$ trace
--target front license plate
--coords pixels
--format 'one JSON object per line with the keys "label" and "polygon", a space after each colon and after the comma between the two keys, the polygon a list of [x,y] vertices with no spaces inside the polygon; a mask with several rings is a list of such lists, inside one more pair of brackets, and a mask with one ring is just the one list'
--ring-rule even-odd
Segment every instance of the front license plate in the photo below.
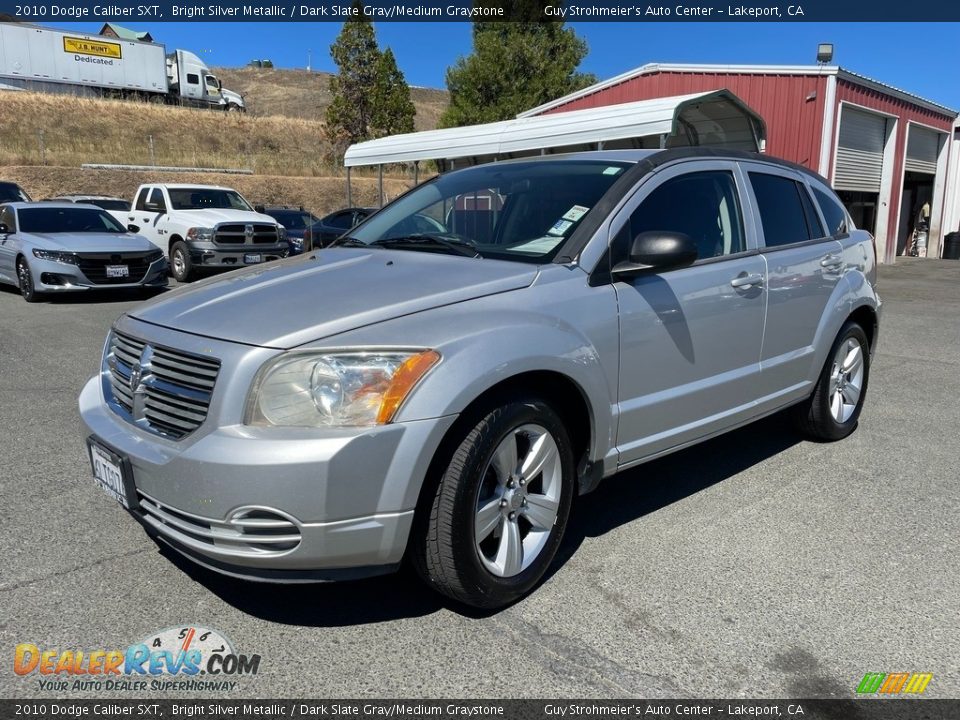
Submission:
{"label": "front license plate", "polygon": [[106,265],[106,277],[111,278],[120,278],[129,276],[129,270],[127,265]]}
{"label": "front license plate", "polygon": [[258,253],[245,253],[244,256],[244,264],[253,264],[262,262],[262,254]]}
{"label": "front license plate", "polygon": [[95,483],[126,508],[129,508],[129,501],[127,496],[123,470],[123,463],[119,456],[107,450],[91,440],[87,440]]}

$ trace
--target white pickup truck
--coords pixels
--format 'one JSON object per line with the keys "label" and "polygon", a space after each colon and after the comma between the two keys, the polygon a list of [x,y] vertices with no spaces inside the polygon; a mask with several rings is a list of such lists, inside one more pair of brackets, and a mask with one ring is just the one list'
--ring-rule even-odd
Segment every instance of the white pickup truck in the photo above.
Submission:
{"label": "white pickup truck", "polygon": [[149,184],[140,186],[125,222],[131,230],[147,238],[165,252],[169,258],[172,274],[180,282],[190,281],[199,269],[229,269],[279,259],[288,255],[289,249],[285,229],[269,216],[255,212],[250,204],[235,190],[225,187],[182,184]]}

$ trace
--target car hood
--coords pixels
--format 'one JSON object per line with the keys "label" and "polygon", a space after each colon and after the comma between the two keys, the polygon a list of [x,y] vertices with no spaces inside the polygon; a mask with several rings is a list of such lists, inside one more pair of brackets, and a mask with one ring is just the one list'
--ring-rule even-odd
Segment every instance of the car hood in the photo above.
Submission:
{"label": "car hood", "polygon": [[172,213],[185,215],[191,222],[204,227],[212,227],[220,223],[264,223],[276,226],[278,224],[275,219],[267,215],[251,211],[227,209],[211,209],[173,210]]}
{"label": "car hood", "polygon": [[530,286],[538,274],[537,266],[514,262],[385,249],[332,248],[216,277],[170,292],[132,310],[131,316],[146,322],[208,337],[254,345],[285,349],[375,323],[437,307]]}
{"label": "car hood", "polygon": [[80,252],[135,252],[155,250],[156,246],[145,238],[131,233],[23,233],[23,239],[35,246],[44,249]]}

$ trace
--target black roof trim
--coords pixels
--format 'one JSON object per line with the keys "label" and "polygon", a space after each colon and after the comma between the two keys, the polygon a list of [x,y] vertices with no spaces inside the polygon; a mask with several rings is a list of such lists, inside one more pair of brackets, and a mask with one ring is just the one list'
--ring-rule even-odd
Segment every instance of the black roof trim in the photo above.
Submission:
{"label": "black roof trim", "polygon": [[802,173],[829,185],[828,181],[816,172],[803,165],[761,153],[731,149],[697,146],[662,150],[637,163],[646,166],[651,170],[674,161],[686,159],[702,159],[707,158],[716,159],[747,160],[776,165]]}

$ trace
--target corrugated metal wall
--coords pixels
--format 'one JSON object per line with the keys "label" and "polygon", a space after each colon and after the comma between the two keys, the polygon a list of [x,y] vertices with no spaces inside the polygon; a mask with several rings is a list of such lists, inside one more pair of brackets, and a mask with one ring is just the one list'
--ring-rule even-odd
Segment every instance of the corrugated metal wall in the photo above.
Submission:
{"label": "corrugated metal wall", "polygon": [[[853,83],[842,79],[838,79],[837,88],[837,96],[838,106],[834,113],[839,113],[840,102],[851,103],[892,115],[897,116],[894,161],[892,171],[893,182],[887,210],[887,229],[886,237],[878,237],[878,247],[885,249],[880,252],[886,262],[891,262],[896,252],[898,224],[903,187],[903,176],[906,152],[908,122],[919,123],[949,131],[953,123],[952,118],[874,89]],[[933,242],[938,245],[940,238],[932,238]],[[835,115],[835,123],[839,121],[839,116]],[[833,147],[834,155],[837,148]]]}
{"label": "corrugated metal wall", "polygon": [[766,153],[799,163],[816,170],[819,162],[821,129],[824,110],[826,77],[813,75],[762,75],[737,73],[661,72],[634,77],[624,82],[570,102],[548,111],[552,113],[668,96],[700,92],[725,88],[730,90],[760,114],[767,124],[767,138]]}

